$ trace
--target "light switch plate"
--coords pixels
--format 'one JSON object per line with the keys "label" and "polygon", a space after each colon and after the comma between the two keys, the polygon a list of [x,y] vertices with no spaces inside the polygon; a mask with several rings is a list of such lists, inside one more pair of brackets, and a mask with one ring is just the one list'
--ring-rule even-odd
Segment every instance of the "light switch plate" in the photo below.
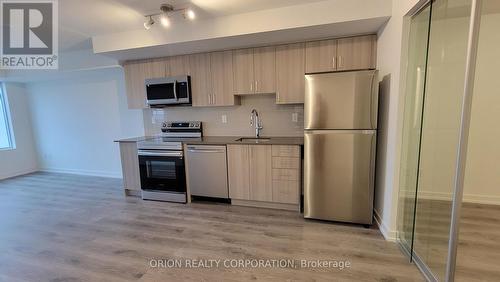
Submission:
{"label": "light switch plate", "polygon": [[222,123],[226,124],[227,122],[227,115],[222,115],[221,120],[222,118]]}

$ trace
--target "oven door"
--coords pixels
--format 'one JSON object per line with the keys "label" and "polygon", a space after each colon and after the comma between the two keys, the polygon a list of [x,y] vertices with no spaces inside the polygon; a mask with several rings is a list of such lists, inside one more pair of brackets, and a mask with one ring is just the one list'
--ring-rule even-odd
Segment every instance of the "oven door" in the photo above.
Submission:
{"label": "oven door", "polygon": [[138,150],[141,184],[141,189],[144,190],[164,192],[186,193],[186,181],[184,161],[182,151],[171,151],[149,150]]}

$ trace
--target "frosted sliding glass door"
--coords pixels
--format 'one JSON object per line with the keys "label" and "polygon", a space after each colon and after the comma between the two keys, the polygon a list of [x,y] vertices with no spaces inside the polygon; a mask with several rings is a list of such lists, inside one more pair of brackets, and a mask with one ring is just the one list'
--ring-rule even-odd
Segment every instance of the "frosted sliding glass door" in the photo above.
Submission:
{"label": "frosted sliding glass door", "polygon": [[422,115],[424,95],[427,54],[427,49],[430,19],[430,5],[428,5],[411,18],[408,43],[408,48],[405,90],[405,99],[403,123],[402,149],[400,177],[399,209],[398,220],[398,238],[401,243],[407,252],[411,253],[413,238],[415,205],[418,179],[417,178],[418,172]]}
{"label": "frosted sliding glass door", "polygon": [[455,187],[455,177],[460,136],[462,105],[465,81],[467,49],[471,8],[471,0],[437,0],[432,2],[425,92],[418,179],[414,240],[414,252],[428,267],[437,280],[445,282],[449,242],[453,195]]}

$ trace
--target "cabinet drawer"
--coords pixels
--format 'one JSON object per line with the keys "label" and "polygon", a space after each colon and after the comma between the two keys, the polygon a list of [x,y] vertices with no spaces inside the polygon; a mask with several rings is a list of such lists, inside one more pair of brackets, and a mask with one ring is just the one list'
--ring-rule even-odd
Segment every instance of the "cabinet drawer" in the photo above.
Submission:
{"label": "cabinet drawer", "polygon": [[273,181],[274,180],[280,180],[297,181],[298,179],[298,170],[294,169],[276,169],[274,168],[272,172]]}
{"label": "cabinet drawer", "polygon": [[273,202],[282,203],[294,204],[298,204],[299,200],[299,181],[273,180]]}
{"label": "cabinet drawer", "polygon": [[300,159],[298,158],[284,157],[273,157],[272,160],[272,168],[276,168],[293,169],[299,169],[300,167]]}
{"label": "cabinet drawer", "polygon": [[275,157],[294,157],[299,158],[300,156],[300,151],[299,146],[276,145],[275,145],[272,145],[272,156]]}

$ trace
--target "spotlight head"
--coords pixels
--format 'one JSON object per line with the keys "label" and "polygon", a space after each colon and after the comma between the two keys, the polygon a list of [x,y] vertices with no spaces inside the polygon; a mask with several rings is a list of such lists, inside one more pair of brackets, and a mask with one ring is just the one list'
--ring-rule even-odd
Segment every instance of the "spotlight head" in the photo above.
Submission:
{"label": "spotlight head", "polygon": [[153,16],[149,16],[149,18],[144,24],[144,28],[147,30],[149,30],[151,27],[155,22],[152,17]]}
{"label": "spotlight head", "polygon": [[170,25],[170,21],[169,17],[165,14],[164,14],[160,17],[160,21],[162,25],[162,26],[167,27],[171,26]]}
{"label": "spotlight head", "polygon": [[196,17],[196,16],[195,12],[191,9],[190,8],[186,10],[184,14],[184,17],[190,20],[194,20]]}

